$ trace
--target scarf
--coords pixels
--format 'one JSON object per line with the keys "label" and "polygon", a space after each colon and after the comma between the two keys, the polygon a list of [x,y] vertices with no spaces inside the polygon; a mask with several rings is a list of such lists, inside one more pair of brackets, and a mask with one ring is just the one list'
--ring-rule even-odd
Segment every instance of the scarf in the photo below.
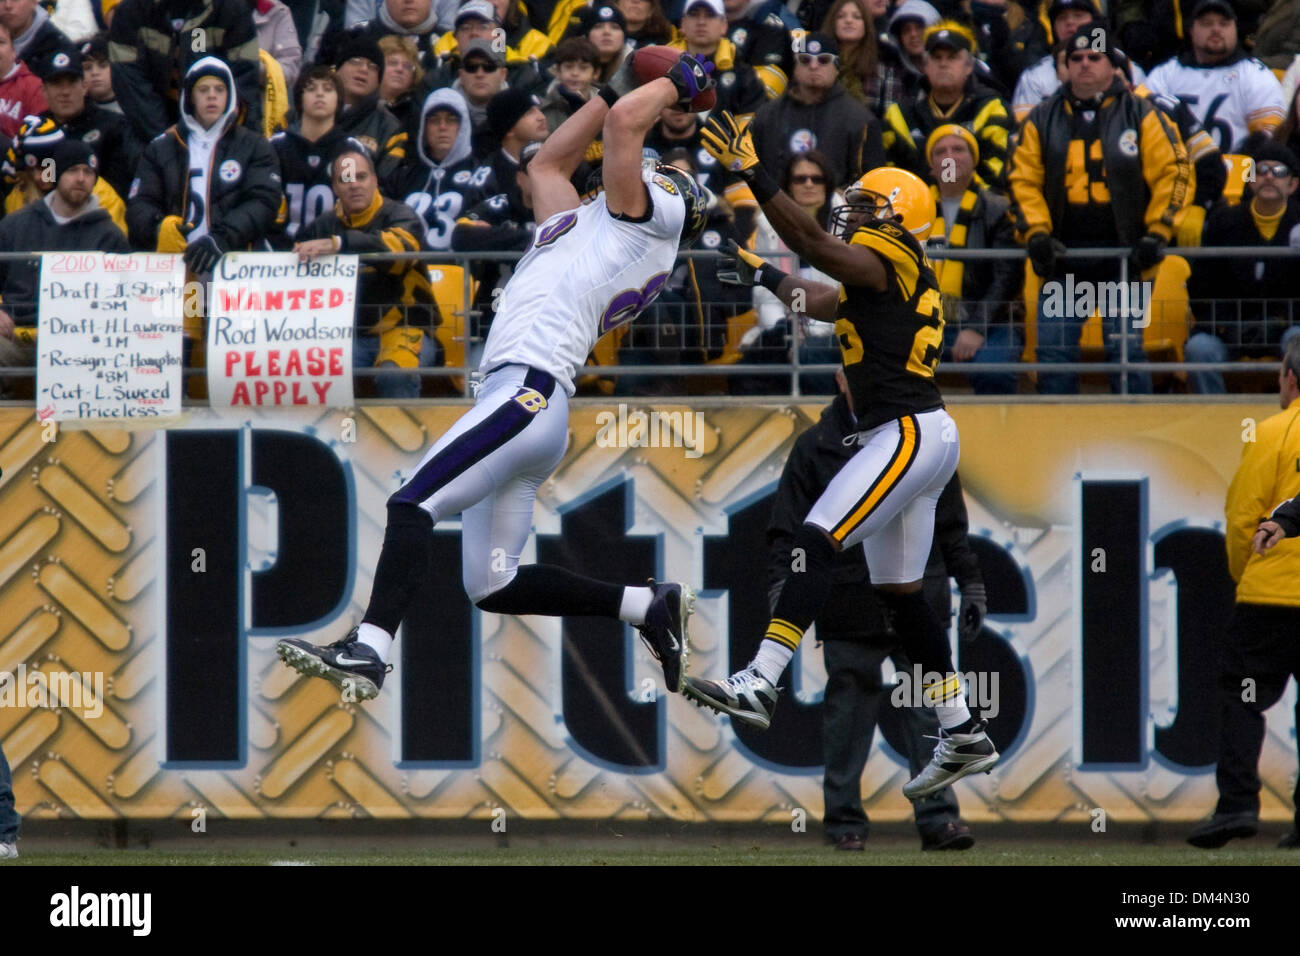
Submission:
{"label": "scarf", "polygon": [[[947,234],[947,248],[965,249],[973,211],[979,197],[977,189],[972,186],[962,194],[956,217],[950,228],[945,224],[943,206],[937,186],[931,185],[931,193],[935,202],[936,212],[932,235],[938,236]],[[961,297],[964,274],[964,262],[954,259],[931,260],[939,282],[940,294]]]}

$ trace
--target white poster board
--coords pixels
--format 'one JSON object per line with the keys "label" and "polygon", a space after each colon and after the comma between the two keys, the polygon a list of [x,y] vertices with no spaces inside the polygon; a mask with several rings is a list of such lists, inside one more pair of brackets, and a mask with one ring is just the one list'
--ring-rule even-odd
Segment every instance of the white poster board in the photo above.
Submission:
{"label": "white poster board", "polygon": [[352,361],[354,319],[359,261],[356,255],[326,256],[300,262],[295,253],[242,253],[225,255],[216,268],[209,288],[207,361],[210,404],[231,407],[306,405],[344,406],[353,404]]}
{"label": "white poster board", "polygon": [[37,351],[37,415],[40,420],[114,420],[174,417],[180,415],[182,395],[182,312],[185,274],[181,256],[169,254],[112,254],[96,252],[45,253],[41,256]]}

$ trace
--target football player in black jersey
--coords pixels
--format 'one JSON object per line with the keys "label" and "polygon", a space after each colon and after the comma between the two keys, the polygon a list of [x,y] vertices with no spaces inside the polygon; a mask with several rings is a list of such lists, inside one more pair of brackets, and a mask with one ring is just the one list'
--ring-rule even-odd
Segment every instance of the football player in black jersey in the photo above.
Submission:
{"label": "football player in black jersey", "polygon": [[933,536],[935,506],[959,459],[959,438],[933,377],[942,345],[943,320],[938,283],[921,245],[929,235],[935,204],[921,179],[903,170],[881,167],[865,174],[846,191],[846,203],[831,217],[838,236],[827,232],[784,192],[758,162],[749,128],[724,111],[707,122],[702,135],[705,146],[724,167],[743,177],[781,238],[802,259],[841,284],[833,287],[787,275],[737,247],[732,281],[768,288],[794,311],[834,323],[858,424],[857,451],[821,494],[796,535],[791,551],[791,570],[757,654],[747,668],[720,682],[687,677],[683,692],[701,704],[758,727],[768,727],[778,695],[777,682],[829,595],[833,556],[843,548],[862,544],[877,592],[910,659],[922,666],[924,703],[934,706],[942,729],[932,762],[902,789],[909,800],[924,797],[968,774],[992,769],[999,757],[980,720],[970,714],[960,679],[954,670],[947,632],[924,598],[921,586]]}

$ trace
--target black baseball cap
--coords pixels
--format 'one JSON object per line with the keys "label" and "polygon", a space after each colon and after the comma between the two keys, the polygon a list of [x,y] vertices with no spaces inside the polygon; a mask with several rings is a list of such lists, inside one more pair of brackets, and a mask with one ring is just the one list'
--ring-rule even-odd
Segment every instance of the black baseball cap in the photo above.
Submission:
{"label": "black baseball cap", "polygon": [[84,78],[83,58],[79,49],[72,47],[59,46],[36,65],[35,72],[44,82],[63,75],[71,75]]}
{"label": "black baseball cap", "polygon": [[838,43],[833,36],[820,32],[813,32],[804,36],[802,49],[796,49],[796,53],[806,53],[814,56],[822,54],[830,54],[838,57],[839,53]]}
{"label": "black baseball cap", "polygon": [[1200,0],[1193,9],[1192,20],[1197,19],[1205,13],[1216,12],[1235,22],[1237,18],[1236,11],[1228,0]]}
{"label": "black baseball cap", "polygon": [[1070,9],[1083,11],[1090,13],[1095,17],[1099,16],[1099,10],[1092,0],[1053,0],[1048,11],[1048,21],[1054,21],[1059,14]]}
{"label": "black baseball cap", "polygon": [[1106,22],[1098,19],[1082,25],[1066,45],[1067,57],[1074,52],[1099,52],[1105,54],[1112,63],[1119,66],[1115,53],[1116,49],[1110,28]]}
{"label": "black baseball cap", "polygon": [[942,47],[958,50],[972,51],[970,41],[961,32],[946,28],[931,31],[927,36],[924,48],[926,52],[931,52],[936,49]]}

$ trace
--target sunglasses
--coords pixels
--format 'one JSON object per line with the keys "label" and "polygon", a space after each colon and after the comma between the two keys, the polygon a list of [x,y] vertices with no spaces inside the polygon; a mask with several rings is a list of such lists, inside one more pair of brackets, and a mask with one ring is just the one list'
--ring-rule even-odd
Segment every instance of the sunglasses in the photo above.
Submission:
{"label": "sunglasses", "polygon": [[473,63],[462,63],[460,70],[471,74],[495,72],[500,68],[492,64],[477,61]]}
{"label": "sunglasses", "polygon": [[1257,174],[1267,175],[1277,178],[1289,178],[1292,173],[1290,168],[1286,163],[1280,162],[1258,162],[1254,164],[1254,169]]}
{"label": "sunglasses", "polygon": [[838,56],[833,54],[825,53],[815,55],[804,53],[800,53],[797,57],[797,62],[804,67],[811,66],[814,62],[821,66],[825,66],[838,63]]}
{"label": "sunglasses", "polygon": [[819,174],[796,174],[791,176],[791,180],[792,184],[807,184],[824,185],[826,182],[826,177]]}
{"label": "sunglasses", "polygon": [[1076,63],[1085,61],[1094,63],[1102,61],[1106,56],[1101,53],[1092,52],[1088,53],[1074,53],[1069,56],[1069,62]]}

